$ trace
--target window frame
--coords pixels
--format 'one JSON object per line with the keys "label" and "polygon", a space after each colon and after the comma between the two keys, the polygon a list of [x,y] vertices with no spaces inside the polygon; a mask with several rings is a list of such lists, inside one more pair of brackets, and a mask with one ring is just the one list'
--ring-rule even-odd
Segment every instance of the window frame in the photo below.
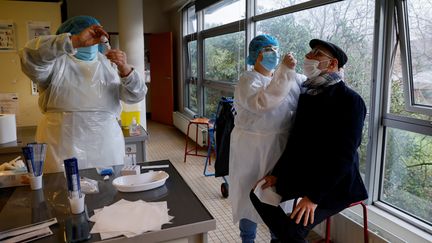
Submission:
{"label": "window frame", "polygon": [[432,105],[428,105],[416,104],[414,94],[415,90],[413,72],[413,68],[411,52],[411,43],[410,38],[409,23],[408,8],[407,1],[397,1],[396,8],[398,12],[398,23],[401,39],[400,47],[402,60],[402,72],[404,84],[404,95],[406,107],[407,111],[421,113],[427,115],[432,116]]}
{"label": "window frame", "polygon": [[[432,124],[428,121],[390,113],[390,96],[391,88],[390,84],[392,64],[391,60],[394,49],[394,24],[399,28],[401,59],[405,101],[407,111],[432,115],[432,109],[417,106],[413,102],[412,93],[412,66],[409,45],[409,37],[407,21],[406,0],[375,0],[375,21],[373,43],[373,56],[371,73],[369,114],[367,118],[369,125],[368,134],[369,142],[367,146],[365,181],[369,194],[368,204],[376,207],[432,235],[432,226],[419,220],[381,200],[385,164],[386,140],[386,127],[393,128],[432,136]],[[242,31],[245,31],[245,58],[246,58],[248,44],[256,32],[256,23],[265,20],[296,12],[344,1],[345,0],[313,0],[293,5],[280,9],[256,15],[256,7],[255,0],[246,0],[246,15],[245,19],[203,30],[203,11],[197,12],[197,31],[196,38],[197,42],[198,68],[197,84],[199,84],[199,111],[197,115],[204,114],[204,88],[214,88],[227,91],[234,91],[235,83],[221,81],[205,80],[203,75],[204,65],[204,53],[203,44],[206,38]],[[248,66],[245,62],[245,71]],[[184,110],[188,112],[185,105]]]}
{"label": "window frame", "polygon": [[[370,157],[367,161],[372,164],[369,188],[369,192],[373,192],[373,196],[369,199],[369,203],[426,232],[432,234],[432,226],[403,210],[397,208],[389,203],[382,200],[381,196],[384,184],[384,177],[386,161],[386,147],[385,147],[387,132],[387,128],[399,129],[403,131],[412,132],[424,135],[432,136],[432,125],[429,121],[413,118],[391,113],[390,109],[391,83],[391,74],[393,66],[392,57],[396,50],[394,45],[396,41],[399,41],[400,52],[403,80],[403,84],[405,107],[407,111],[420,113],[424,114],[425,110],[412,105],[411,93],[412,87],[412,65],[410,52],[408,47],[409,43],[409,35],[407,35],[406,15],[406,4],[405,0],[391,0],[386,3],[381,3],[376,10],[376,14],[384,13],[380,18],[380,22],[375,28],[376,36],[374,45],[380,55],[376,54],[374,58],[375,76],[374,82],[376,86],[374,94],[374,104],[376,112],[371,121],[374,121],[374,129],[370,132],[373,142],[369,144],[368,153]],[[376,80],[384,80],[383,84],[377,84]],[[396,28],[399,32],[399,35],[395,35]],[[385,34],[379,34],[380,29]],[[384,59],[379,57],[384,55]],[[382,92],[378,91],[382,88]]]}

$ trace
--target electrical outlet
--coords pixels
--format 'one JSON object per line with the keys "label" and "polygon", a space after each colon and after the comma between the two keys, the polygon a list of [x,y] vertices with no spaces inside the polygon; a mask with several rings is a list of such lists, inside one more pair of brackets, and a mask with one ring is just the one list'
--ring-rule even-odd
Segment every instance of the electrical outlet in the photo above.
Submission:
{"label": "electrical outlet", "polygon": [[34,97],[35,96],[39,95],[38,88],[37,84],[35,82],[31,81],[31,93]]}

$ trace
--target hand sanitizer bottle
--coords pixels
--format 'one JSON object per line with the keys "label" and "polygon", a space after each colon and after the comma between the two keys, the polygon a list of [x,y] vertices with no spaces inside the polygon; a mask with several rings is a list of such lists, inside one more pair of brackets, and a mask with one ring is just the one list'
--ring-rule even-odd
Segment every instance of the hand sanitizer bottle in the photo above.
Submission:
{"label": "hand sanitizer bottle", "polygon": [[129,132],[130,136],[136,136],[140,135],[140,130],[135,117],[134,118],[133,116],[132,121],[129,128]]}

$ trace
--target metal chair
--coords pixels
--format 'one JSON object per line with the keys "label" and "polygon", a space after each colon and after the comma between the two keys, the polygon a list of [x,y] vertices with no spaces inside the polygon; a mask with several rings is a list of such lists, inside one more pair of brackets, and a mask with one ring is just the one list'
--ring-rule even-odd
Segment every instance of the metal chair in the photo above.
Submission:
{"label": "metal chair", "polygon": [[[364,201],[358,201],[360,202],[356,202],[349,205],[349,207],[352,207],[357,205],[361,205],[363,209],[363,226],[364,238],[364,242],[367,243],[369,242],[368,225],[367,214],[367,210],[366,205],[362,202]],[[328,217],[326,220],[326,232],[325,239],[320,240],[315,243],[320,243],[324,242],[327,243],[331,243],[330,237],[331,229],[330,231],[331,223],[331,217]]]}
{"label": "metal chair", "polygon": [[[204,118],[200,117],[201,118],[195,118],[189,121],[189,122],[186,135],[186,140],[184,158],[184,162],[186,162],[186,159],[187,155],[203,157],[207,157],[207,154],[198,154],[198,142],[197,144],[198,138],[198,131],[199,125],[204,125],[207,129],[207,133],[208,137],[207,141],[210,141],[209,129],[210,127],[210,122],[208,118]],[[195,146],[188,150],[189,134],[191,124],[196,126],[195,135]],[[209,158],[209,164],[211,164],[211,158]]]}

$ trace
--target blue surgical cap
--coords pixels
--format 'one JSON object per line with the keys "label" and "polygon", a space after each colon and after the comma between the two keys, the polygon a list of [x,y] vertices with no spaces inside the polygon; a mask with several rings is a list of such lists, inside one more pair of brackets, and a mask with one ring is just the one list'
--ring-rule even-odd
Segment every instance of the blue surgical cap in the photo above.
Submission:
{"label": "blue surgical cap", "polygon": [[270,46],[279,46],[278,40],[275,37],[265,34],[261,35],[259,35],[252,39],[252,40],[249,45],[249,55],[247,58],[247,64],[252,65],[254,65],[259,54],[263,47]]}
{"label": "blue surgical cap", "polygon": [[92,25],[96,24],[100,24],[98,20],[93,17],[89,16],[77,16],[70,18],[63,23],[61,24],[56,33],[57,35],[59,34],[66,33],[70,33],[73,35],[78,34],[86,28]]}

